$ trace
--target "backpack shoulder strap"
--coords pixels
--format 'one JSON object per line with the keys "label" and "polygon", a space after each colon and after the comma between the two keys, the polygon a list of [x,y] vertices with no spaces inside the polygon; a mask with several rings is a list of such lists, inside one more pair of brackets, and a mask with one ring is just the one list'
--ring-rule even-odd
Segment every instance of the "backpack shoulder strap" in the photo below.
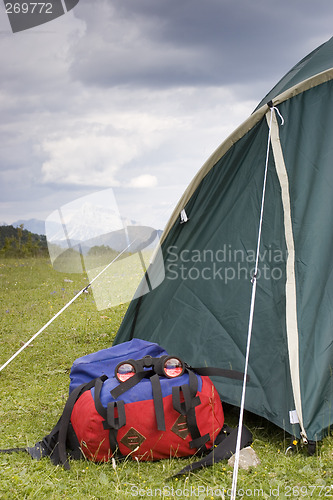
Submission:
{"label": "backpack shoulder strap", "polygon": [[70,468],[68,461],[67,446],[73,459],[78,459],[82,457],[80,446],[70,421],[73,408],[76,401],[84,392],[93,388],[98,380],[105,381],[108,377],[104,375],[92,380],[77,387],[70,393],[61,416],[57,423],[50,433],[32,447],[19,448],[1,449],[0,452],[5,453],[21,452],[22,451],[29,453],[31,457],[38,460],[44,457],[49,456],[54,465],[62,464],[66,470]]}
{"label": "backpack shoulder strap", "polygon": [[[58,423],[58,438],[57,442],[58,446],[58,455],[59,463],[63,465],[66,470],[70,468],[67,455],[66,446],[67,438],[70,425],[71,415],[75,404],[78,399],[85,391],[89,390],[96,385],[97,382],[101,380],[102,376],[94,379],[87,383],[81,385],[75,388],[71,393],[68,398],[66,403],[61,417]],[[103,376],[103,381],[108,377]]]}

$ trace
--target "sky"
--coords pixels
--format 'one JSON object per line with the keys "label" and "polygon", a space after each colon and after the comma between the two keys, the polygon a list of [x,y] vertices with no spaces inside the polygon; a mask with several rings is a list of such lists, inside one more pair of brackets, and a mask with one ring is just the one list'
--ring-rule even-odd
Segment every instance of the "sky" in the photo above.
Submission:
{"label": "sky", "polygon": [[80,198],[112,188],[121,214],[125,217],[161,229],[184,190],[201,166],[225,138],[249,116],[259,102],[286,72],[307,54],[332,36],[333,4],[330,0],[182,0],[80,0],[76,7],[65,15],[43,25],[13,34],[2,2],[0,6],[0,128],[0,222],[11,223],[19,219],[46,219],[54,211]]}

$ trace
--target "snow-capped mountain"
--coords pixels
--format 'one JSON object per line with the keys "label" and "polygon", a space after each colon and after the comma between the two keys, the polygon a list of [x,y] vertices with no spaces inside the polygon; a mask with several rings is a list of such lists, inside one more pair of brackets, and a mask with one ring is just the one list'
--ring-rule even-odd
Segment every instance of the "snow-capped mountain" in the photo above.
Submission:
{"label": "snow-capped mountain", "polygon": [[84,204],[75,206],[68,205],[60,209],[53,212],[46,220],[46,232],[48,241],[52,243],[64,240],[74,242],[83,242],[104,234],[121,229],[123,229],[123,223],[119,215],[115,210],[107,208],[104,206],[97,206],[89,202],[85,202]]}

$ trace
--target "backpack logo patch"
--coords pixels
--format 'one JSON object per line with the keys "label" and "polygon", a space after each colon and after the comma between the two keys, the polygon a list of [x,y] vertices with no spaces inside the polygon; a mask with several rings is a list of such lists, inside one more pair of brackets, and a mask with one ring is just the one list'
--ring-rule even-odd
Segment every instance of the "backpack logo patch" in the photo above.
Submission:
{"label": "backpack logo patch", "polygon": [[123,444],[127,447],[133,452],[136,448],[141,446],[141,445],[146,439],[142,434],[132,427],[129,430],[123,437],[120,441]]}
{"label": "backpack logo patch", "polygon": [[189,430],[187,424],[187,420],[185,415],[180,415],[177,419],[172,428],[171,427],[171,431],[184,440],[185,440],[189,433]]}

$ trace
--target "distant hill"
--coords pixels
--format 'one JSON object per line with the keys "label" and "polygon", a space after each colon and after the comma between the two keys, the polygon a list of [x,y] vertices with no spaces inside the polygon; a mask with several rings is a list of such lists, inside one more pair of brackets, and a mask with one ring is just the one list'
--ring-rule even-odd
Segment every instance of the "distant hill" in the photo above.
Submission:
{"label": "distant hill", "polygon": [[13,225],[4,225],[0,227],[0,255],[7,256],[20,256],[35,255],[47,252],[47,245],[46,236],[38,234],[32,233],[26,229],[18,227],[14,227]]}

